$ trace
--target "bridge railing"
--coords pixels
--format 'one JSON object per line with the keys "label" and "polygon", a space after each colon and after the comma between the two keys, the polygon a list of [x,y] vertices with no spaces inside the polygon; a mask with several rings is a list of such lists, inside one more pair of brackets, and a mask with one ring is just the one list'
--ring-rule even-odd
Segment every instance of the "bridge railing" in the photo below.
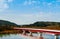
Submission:
{"label": "bridge railing", "polygon": [[37,32],[38,33],[40,38],[43,39],[42,34],[43,33],[50,33],[54,35],[55,35],[55,39],[60,39],[58,37],[60,34],[60,30],[51,30],[45,29],[41,29],[29,28],[13,28],[17,30],[22,30],[24,32],[22,34],[26,35],[26,31],[31,32],[29,33],[31,37],[33,32]]}

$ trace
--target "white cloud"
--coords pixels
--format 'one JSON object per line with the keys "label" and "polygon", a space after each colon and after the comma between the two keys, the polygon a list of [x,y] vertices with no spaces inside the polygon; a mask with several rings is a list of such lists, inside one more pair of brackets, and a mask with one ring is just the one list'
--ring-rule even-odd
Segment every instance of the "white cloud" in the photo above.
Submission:
{"label": "white cloud", "polygon": [[60,0],[57,0],[57,2],[60,2]]}
{"label": "white cloud", "polygon": [[8,2],[13,2],[13,0],[8,0]]}
{"label": "white cloud", "polygon": [[6,9],[10,8],[9,7],[8,2],[12,2],[12,0],[0,0],[0,12],[5,10]]}
{"label": "white cloud", "polygon": [[6,9],[9,8],[8,4],[4,4],[4,8]]}
{"label": "white cloud", "polygon": [[46,3],[48,2],[43,2],[43,5],[46,6],[46,5],[51,6],[52,4],[52,2]]}
{"label": "white cloud", "polygon": [[27,5],[31,5],[35,3],[40,3],[34,0],[28,0],[27,2],[27,0],[22,4]]}
{"label": "white cloud", "polygon": [[27,5],[29,3],[26,1],[22,4]]}
{"label": "white cloud", "polygon": [[48,3],[49,6],[53,5],[51,4],[53,3]]}
{"label": "white cloud", "polygon": [[26,1],[22,4],[27,5],[31,5],[33,3],[30,1]]}
{"label": "white cloud", "polygon": [[32,3],[36,3],[36,1],[32,1]]}

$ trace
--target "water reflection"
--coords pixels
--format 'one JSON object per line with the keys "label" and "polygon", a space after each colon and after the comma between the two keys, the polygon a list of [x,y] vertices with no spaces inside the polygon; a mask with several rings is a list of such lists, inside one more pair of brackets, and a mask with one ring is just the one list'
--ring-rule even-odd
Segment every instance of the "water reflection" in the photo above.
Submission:
{"label": "water reflection", "polygon": [[[0,34],[0,39],[33,39],[30,37],[24,36],[20,34]],[[43,32],[43,35],[44,39],[54,39],[54,35],[44,34]],[[33,36],[38,36],[38,34],[34,33]],[[59,38],[60,39],[60,35]]]}
{"label": "water reflection", "polygon": [[0,34],[0,37],[6,36],[10,36],[10,34]]}

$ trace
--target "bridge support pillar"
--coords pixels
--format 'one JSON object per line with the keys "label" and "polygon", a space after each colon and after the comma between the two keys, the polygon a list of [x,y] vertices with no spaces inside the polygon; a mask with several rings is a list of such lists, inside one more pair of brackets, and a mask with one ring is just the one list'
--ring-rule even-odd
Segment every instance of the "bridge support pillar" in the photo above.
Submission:
{"label": "bridge support pillar", "polygon": [[25,35],[26,35],[26,33],[24,29],[22,34]]}
{"label": "bridge support pillar", "polygon": [[55,35],[55,39],[59,39],[59,36],[58,38],[59,35]]}
{"label": "bridge support pillar", "polygon": [[38,34],[39,39],[43,39],[42,32],[37,32]]}
{"label": "bridge support pillar", "polygon": [[29,31],[29,36],[33,36],[31,31]]}

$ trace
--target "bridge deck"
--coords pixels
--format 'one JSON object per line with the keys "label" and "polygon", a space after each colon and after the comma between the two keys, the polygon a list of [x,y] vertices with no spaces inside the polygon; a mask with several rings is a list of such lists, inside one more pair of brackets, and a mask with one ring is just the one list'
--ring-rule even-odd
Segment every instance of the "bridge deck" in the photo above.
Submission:
{"label": "bridge deck", "polygon": [[53,30],[45,29],[41,29],[29,28],[13,28],[19,30],[24,30],[34,32],[44,32],[56,34],[60,35],[60,30]]}

